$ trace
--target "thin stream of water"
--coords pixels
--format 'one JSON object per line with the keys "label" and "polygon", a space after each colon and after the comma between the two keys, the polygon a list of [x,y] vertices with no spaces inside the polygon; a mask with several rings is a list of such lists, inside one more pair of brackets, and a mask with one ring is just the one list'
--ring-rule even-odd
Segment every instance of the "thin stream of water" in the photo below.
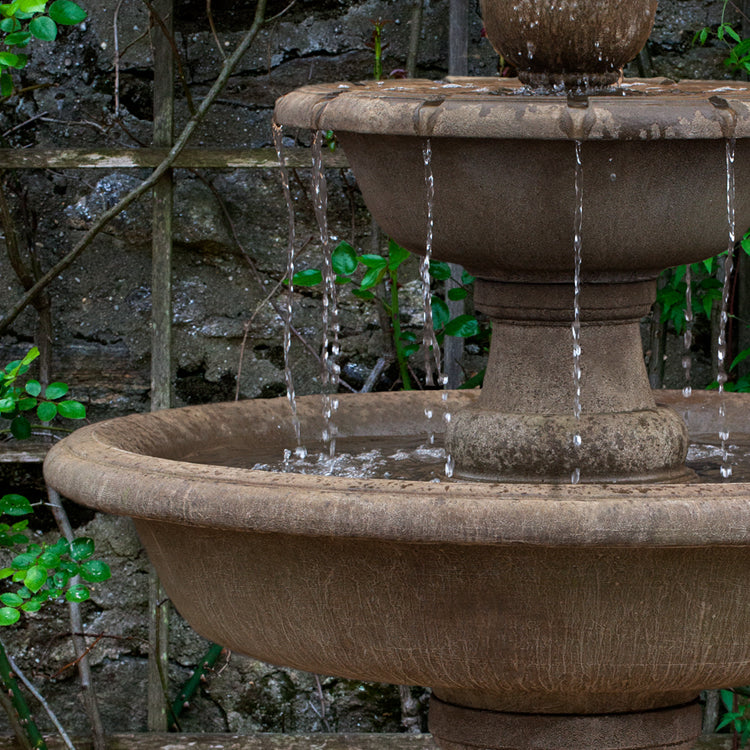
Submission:
{"label": "thin stream of water", "polygon": [[430,269],[434,232],[434,201],[435,191],[434,176],[432,168],[432,148],[430,139],[426,139],[422,146],[425,178],[427,221],[425,251],[420,263],[420,277],[422,285],[423,312],[424,316],[423,339],[425,374],[426,385],[434,385],[433,360],[438,380],[441,381],[441,354],[434,329],[431,300],[431,284]]}
{"label": "thin stream of water", "polygon": [[692,393],[691,379],[692,357],[691,353],[693,333],[693,326],[694,318],[692,306],[692,275],[691,266],[687,264],[684,279],[686,284],[685,301],[685,329],[683,335],[683,350],[682,365],[684,377],[684,384],[682,392],[685,398],[689,398]]}
{"label": "thin stream of water", "polygon": [[273,139],[279,163],[282,188],[288,212],[288,239],[287,274],[288,286],[284,311],[283,353],[284,357],[284,374],[287,394],[292,416],[292,422],[295,432],[297,447],[301,449],[301,426],[297,411],[296,394],[290,357],[294,291],[293,280],[295,269],[294,257],[296,240],[296,229],[294,205],[290,188],[289,175],[285,159],[283,140],[283,127],[274,123],[272,124]]}
{"label": "thin stream of water", "polygon": [[[726,335],[728,319],[728,310],[731,279],[733,268],[733,259],[736,236],[735,201],[735,152],[736,142],[734,138],[728,138],[725,143],[726,163],[726,169],[728,242],[726,255],[723,268],[724,272],[717,351],[717,378],[719,386],[719,392],[723,393],[725,384],[727,380],[727,346]],[[723,398],[719,407],[719,435],[721,442],[721,453],[722,459],[721,474],[724,479],[731,477],[732,471],[728,447],[729,433],[726,417],[726,406]]]}
{"label": "thin stream of water", "polygon": [[[431,385],[435,382],[443,388],[442,401],[444,406],[443,419],[448,426],[453,416],[447,406],[448,393],[447,388],[448,378],[442,369],[441,349],[435,333],[432,306],[430,266],[434,234],[434,208],[435,190],[434,175],[432,167],[432,147],[430,139],[426,139],[423,144],[423,154],[427,218],[427,226],[425,246],[425,253],[420,263],[420,277],[422,285],[423,315],[424,319],[423,336],[423,346],[425,353],[426,384]],[[444,470],[447,477],[453,477],[454,465],[453,457],[448,453],[446,457]],[[434,442],[434,435],[430,435],[430,440]],[[434,361],[435,373],[432,368]],[[433,418],[431,413],[428,418]]]}
{"label": "thin stream of water", "polygon": [[332,459],[335,454],[337,429],[335,423],[335,416],[339,402],[337,394],[340,378],[340,367],[338,360],[340,349],[339,337],[340,329],[335,278],[332,261],[332,250],[327,220],[327,184],[322,160],[324,137],[323,131],[315,131],[312,147],[312,185],[314,212],[318,226],[323,259],[323,279],[324,283],[323,306],[323,339],[321,351],[324,423],[323,440]]}
{"label": "thin stream of water", "polygon": [[[576,423],[573,439],[574,450],[578,454],[582,441],[580,429],[581,408],[581,327],[580,318],[581,312],[580,303],[582,252],[583,192],[582,142],[576,139],[575,144],[575,203],[574,226],[574,290],[572,331],[573,343],[573,387],[574,391],[573,412]],[[576,467],[572,472],[571,483],[576,484],[580,482],[580,468]]]}

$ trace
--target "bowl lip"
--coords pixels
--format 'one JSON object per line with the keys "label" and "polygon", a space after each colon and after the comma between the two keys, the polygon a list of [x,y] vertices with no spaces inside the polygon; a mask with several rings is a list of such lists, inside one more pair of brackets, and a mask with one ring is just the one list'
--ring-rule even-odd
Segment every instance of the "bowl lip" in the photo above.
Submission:
{"label": "bowl lip", "polygon": [[525,93],[518,80],[509,78],[452,77],[442,81],[419,79],[314,84],[291,91],[277,100],[274,111],[274,123],[285,126],[378,135],[539,140],[694,140],[750,137],[750,83],[725,80],[686,80],[678,83],[666,78],[624,79],[622,88],[641,95],[626,96],[608,93],[577,97]]}
{"label": "bowl lip", "polygon": [[[154,428],[193,430],[195,419],[204,425],[237,417],[250,422],[289,417],[285,397],[183,408],[119,418],[81,428],[52,448],[44,464],[45,479],[63,495],[99,511],[145,519],[226,529],[323,537],[337,536],[423,543],[565,546],[665,547],[746,545],[750,539],[750,483],[635,485],[555,485],[476,483],[433,483],[387,479],[362,479],[288,474],[197,464],[152,456],[123,448],[123,442],[154,443]],[[440,405],[440,392],[341,395],[342,408],[361,408],[357,401],[367,400],[364,406],[401,413],[406,405],[422,410],[429,404]],[[302,419],[319,410],[319,397],[300,398]],[[725,394],[733,402],[750,411],[750,394]],[[473,399],[477,394],[469,392],[457,399]],[[703,402],[716,403],[710,394]]]}

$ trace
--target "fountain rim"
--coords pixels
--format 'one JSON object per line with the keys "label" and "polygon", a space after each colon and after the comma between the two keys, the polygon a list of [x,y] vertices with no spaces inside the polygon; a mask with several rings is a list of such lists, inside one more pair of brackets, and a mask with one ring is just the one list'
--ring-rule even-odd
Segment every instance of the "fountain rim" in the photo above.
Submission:
{"label": "fountain rim", "polygon": [[[139,518],[240,531],[389,540],[403,542],[505,545],[654,547],[746,545],[750,534],[750,483],[637,485],[562,485],[429,482],[298,475],[197,464],[146,454],[180,436],[186,439],[212,423],[228,437],[227,424],[243,424],[251,435],[253,425],[264,423],[286,441],[292,433],[286,398],[204,405],[118,418],[81,428],[51,449],[44,466],[46,481],[65,496],[97,510]],[[395,415],[423,413],[425,406],[440,407],[440,392],[340,395],[341,409],[356,412],[363,399]],[[320,397],[300,398],[301,420],[319,418]],[[750,410],[750,394],[731,394],[730,400]],[[478,394],[468,392],[452,398],[468,402]]]}
{"label": "fountain rim", "polygon": [[520,94],[521,86],[517,79],[496,78],[452,78],[443,82],[416,79],[318,84],[302,87],[279,98],[275,104],[274,123],[284,126],[386,136],[448,137],[535,140],[634,141],[671,140],[707,140],[750,137],[750,84],[736,81],[683,81],[677,84],[669,79],[625,79],[627,90],[643,94],[631,96],[607,93],[577,97]]}

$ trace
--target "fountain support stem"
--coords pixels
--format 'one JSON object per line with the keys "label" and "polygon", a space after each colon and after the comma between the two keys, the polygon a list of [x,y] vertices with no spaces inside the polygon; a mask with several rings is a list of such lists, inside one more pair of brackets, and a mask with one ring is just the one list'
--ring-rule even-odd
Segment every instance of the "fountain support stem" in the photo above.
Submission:
{"label": "fountain support stem", "polygon": [[[482,394],[477,402],[454,416],[447,443],[456,465],[455,476],[503,481],[532,481],[568,482],[574,469],[580,469],[581,481],[673,481],[686,478],[687,429],[682,421],[671,409],[656,406],[643,362],[639,320],[648,312],[655,289],[655,278],[631,282],[583,283],[581,320],[582,414],[577,428],[573,411],[574,391],[570,300],[574,297],[572,283],[511,283],[479,278],[475,300],[478,308],[493,320],[493,340]],[[573,434],[581,435],[581,445],[574,444]]]}

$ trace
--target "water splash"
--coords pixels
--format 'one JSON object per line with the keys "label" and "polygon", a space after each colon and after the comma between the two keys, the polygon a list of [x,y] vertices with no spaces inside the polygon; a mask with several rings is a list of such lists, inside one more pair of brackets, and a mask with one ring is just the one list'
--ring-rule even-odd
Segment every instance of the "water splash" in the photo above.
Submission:
{"label": "water splash", "polygon": [[427,385],[434,385],[433,360],[439,383],[442,379],[441,366],[441,353],[434,329],[431,301],[430,274],[430,269],[434,232],[434,201],[435,191],[434,176],[432,166],[432,148],[430,139],[426,139],[423,144],[423,156],[425,179],[427,219],[427,227],[425,247],[425,252],[420,263],[420,277],[422,285],[422,292],[424,319],[423,336],[423,345],[425,360],[425,377]]}
{"label": "water splash", "polygon": [[332,261],[332,249],[327,220],[327,185],[322,157],[325,138],[323,131],[315,131],[312,147],[312,183],[313,203],[323,257],[323,279],[324,283],[323,306],[323,338],[321,355],[323,398],[323,416],[324,420],[323,439],[331,459],[335,454],[337,430],[335,423],[335,416],[339,403],[337,393],[340,380],[340,367],[338,357],[340,353],[338,308],[335,278]]}
{"label": "water splash", "polygon": [[685,329],[683,335],[683,348],[682,365],[684,377],[683,396],[687,398],[691,396],[692,392],[691,380],[692,358],[691,351],[692,345],[694,317],[692,306],[692,273],[689,263],[686,267],[684,278],[686,284],[685,301]]}
{"label": "water splash", "polygon": [[[580,302],[581,282],[582,247],[583,191],[582,142],[576,139],[575,144],[575,201],[574,228],[574,289],[572,333],[573,343],[573,413],[575,421],[575,428],[573,439],[574,455],[578,455],[582,441],[580,423],[582,407],[581,402],[581,324],[580,320],[581,312]],[[571,477],[571,484],[577,484],[580,480],[580,468],[576,467],[573,471]]]}
{"label": "water splash", "polygon": [[[733,266],[734,249],[736,237],[735,198],[735,152],[736,142],[734,138],[728,138],[725,143],[726,165],[726,195],[728,238],[727,250],[723,268],[724,275],[720,313],[717,354],[717,377],[720,394],[723,393],[727,377],[727,343],[726,338],[730,289]],[[728,446],[729,432],[727,424],[725,399],[721,398],[719,409],[719,437],[721,441],[721,476],[726,479],[732,476],[732,467],[730,462]]]}
{"label": "water splash", "polygon": [[283,126],[273,123],[272,127],[273,139],[279,163],[282,187],[288,211],[288,238],[287,271],[288,287],[284,312],[284,332],[283,337],[284,373],[287,395],[291,411],[297,446],[301,448],[301,426],[297,411],[296,394],[290,356],[294,292],[293,282],[295,263],[295,259],[296,229],[294,205],[290,189],[289,174],[285,159],[283,140]]}

